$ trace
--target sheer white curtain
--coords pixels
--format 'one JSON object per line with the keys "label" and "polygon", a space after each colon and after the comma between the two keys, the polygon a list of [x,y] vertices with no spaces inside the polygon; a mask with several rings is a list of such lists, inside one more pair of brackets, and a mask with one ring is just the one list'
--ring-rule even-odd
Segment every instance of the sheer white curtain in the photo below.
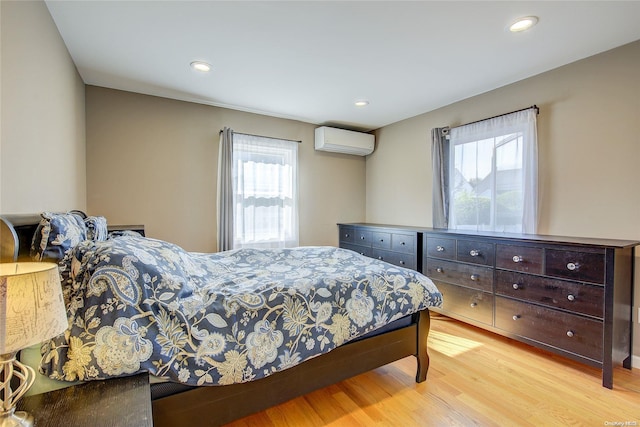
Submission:
{"label": "sheer white curtain", "polygon": [[450,187],[449,214],[449,229],[504,231],[509,232],[536,233],[537,227],[538,194],[537,183],[537,148],[536,109],[532,108],[450,129],[449,183]]}
{"label": "sheer white curtain", "polygon": [[297,173],[298,142],[234,133],[233,142],[233,168],[234,248],[273,248],[294,247],[299,245],[298,228],[298,202]]}

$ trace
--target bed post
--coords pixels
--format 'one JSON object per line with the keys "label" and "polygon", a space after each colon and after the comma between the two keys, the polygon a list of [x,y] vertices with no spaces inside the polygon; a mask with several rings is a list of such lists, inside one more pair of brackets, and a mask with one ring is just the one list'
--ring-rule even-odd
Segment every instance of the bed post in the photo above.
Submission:
{"label": "bed post", "polygon": [[416,382],[420,383],[426,380],[427,373],[429,366],[429,357],[427,351],[427,343],[430,325],[430,316],[428,308],[421,311],[415,314],[417,327],[417,346],[416,344],[417,354],[414,355],[417,359],[417,363]]}

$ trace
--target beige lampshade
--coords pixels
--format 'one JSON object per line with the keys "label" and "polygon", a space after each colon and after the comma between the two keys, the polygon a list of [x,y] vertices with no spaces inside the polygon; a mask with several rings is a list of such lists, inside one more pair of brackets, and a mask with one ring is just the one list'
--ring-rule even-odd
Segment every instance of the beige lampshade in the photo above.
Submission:
{"label": "beige lampshade", "polygon": [[0,354],[11,353],[54,337],[64,332],[67,328],[67,320],[60,279],[57,265],[52,263],[36,262],[22,262],[18,263],[0,263]]}

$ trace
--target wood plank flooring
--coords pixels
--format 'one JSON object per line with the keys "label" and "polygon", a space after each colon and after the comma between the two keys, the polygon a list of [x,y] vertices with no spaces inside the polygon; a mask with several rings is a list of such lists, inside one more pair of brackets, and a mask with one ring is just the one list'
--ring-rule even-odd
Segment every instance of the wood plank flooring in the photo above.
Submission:
{"label": "wood plank flooring", "polygon": [[300,427],[339,426],[557,426],[640,426],[640,369],[627,370],[618,366],[614,372],[614,390],[601,387],[601,371],[439,315],[433,314],[429,339],[430,367],[426,383],[416,384],[414,380],[416,366],[415,357],[407,358],[242,419],[228,425],[232,427],[260,426],[271,427],[291,426]]}

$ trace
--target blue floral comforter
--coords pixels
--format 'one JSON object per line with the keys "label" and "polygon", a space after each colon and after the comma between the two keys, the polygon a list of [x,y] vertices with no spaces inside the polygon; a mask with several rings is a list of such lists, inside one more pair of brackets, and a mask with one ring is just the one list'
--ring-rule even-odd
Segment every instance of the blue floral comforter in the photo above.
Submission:
{"label": "blue floral comforter", "polygon": [[68,381],[102,379],[146,371],[169,380],[194,385],[223,385],[254,380],[291,367],[404,316],[431,306],[441,306],[441,296],[432,282],[420,273],[361,256],[351,251],[330,247],[309,247],[290,249],[260,250],[246,249],[210,254],[190,253],[173,244],[143,237],[121,236],[104,241],[85,241],[75,247],[70,266],[73,280],[64,287],[70,325],[65,334],[44,344],[41,371],[52,378]]}

